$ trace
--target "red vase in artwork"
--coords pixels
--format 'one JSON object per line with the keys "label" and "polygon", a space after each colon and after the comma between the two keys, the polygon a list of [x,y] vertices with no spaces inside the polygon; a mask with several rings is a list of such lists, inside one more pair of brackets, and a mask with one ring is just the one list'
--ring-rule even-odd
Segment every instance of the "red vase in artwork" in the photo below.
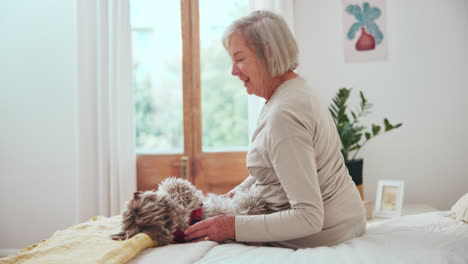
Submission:
{"label": "red vase in artwork", "polygon": [[375,47],[375,41],[374,37],[366,32],[365,27],[361,27],[361,35],[355,46],[356,50],[360,51],[373,50]]}

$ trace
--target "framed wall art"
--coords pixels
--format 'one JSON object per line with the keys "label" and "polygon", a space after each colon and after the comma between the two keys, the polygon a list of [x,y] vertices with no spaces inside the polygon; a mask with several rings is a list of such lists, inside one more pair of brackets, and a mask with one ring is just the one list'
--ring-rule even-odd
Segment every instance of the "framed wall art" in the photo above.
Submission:
{"label": "framed wall art", "polygon": [[349,63],[356,62],[360,62],[386,60],[388,52],[387,41],[388,38],[386,28],[386,15],[385,0],[343,0],[343,28],[344,50],[345,62]]}
{"label": "framed wall art", "polygon": [[377,192],[375,204],[375,217],[381,217],[390,218],[400,216],[402,211],[404,190],[404,182],[400,180],[379,180],[377,188]]}

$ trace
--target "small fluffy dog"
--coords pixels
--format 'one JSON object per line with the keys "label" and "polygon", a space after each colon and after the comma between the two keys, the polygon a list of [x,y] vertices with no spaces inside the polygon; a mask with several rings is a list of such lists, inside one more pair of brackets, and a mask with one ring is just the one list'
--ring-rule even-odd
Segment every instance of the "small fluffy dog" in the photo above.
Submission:
{"label": "small fluffy dog", "polygon": [[174,242],[174,232],[182,232],[189,226],[191,213],[202,207],[201,220],[220,214],[247,215],[263,214],[268,213],[267,205],[264,199],[252,188],[248,189],[243,192],[238,192],[231,198],[210,193],[206,197],[188,181],[173,177],[166,179],[160,183],[157,191],[135,192],[133,199],[127,202],[127,210],[122,213],[122,232],[110,236],[115,240],[124,240],[132,237],[139,233],[145,233],[162,245],[166,245]]}

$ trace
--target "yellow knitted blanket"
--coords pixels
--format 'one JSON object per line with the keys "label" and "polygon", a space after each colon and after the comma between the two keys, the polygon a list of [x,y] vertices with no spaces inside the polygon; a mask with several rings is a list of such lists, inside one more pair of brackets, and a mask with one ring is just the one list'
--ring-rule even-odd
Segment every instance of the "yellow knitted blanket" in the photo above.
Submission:
{"label": "yellow knitted blanket", "polygon": [[120,230],[121,216],[115,216],[110,218],[100,217],[94,217],[87,222],[79,224],[62,231],[58,231],[49,239],[37,244],[22,250],[20,253],[0,259],[0,264],[15,263],[27,264],[34,263],[61,264],[65,263],[69,264],[78,263],[82,264],[89,263],[97,264],[104,263],[125,263],[146,248],[153,247],[157,245],[148,235],[141,233],[125,241],[115,241],[110,238],[111,234],[118,233]]}

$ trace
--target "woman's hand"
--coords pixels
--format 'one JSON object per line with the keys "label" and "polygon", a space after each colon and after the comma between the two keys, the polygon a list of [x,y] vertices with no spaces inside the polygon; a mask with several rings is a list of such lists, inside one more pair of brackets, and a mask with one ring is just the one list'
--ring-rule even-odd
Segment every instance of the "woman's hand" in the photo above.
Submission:
{"label": "woman's hand", "polygon": [[213,217],[206,219],[193,225],[188,227],[184,232],[185,236],[185,240],[193,242],[206,241],[210,240],[211,241],[221,242],[226,240],[235,239],[235,215],[218,215]]}

